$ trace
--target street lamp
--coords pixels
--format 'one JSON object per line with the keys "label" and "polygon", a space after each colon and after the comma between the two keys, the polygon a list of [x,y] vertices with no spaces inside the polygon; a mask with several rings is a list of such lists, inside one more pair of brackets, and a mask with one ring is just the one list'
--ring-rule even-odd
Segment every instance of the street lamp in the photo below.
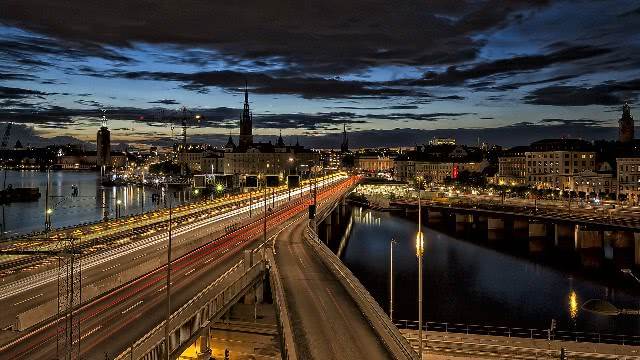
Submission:
{"label": "street lamp", "polygon": [[396,240],[392,238],[390,242],[390,293],[389,314],[390,318],[393,322],[393,293],[394,295],[393,286],[393,247],[397,244]]}
{"label": "street lamp", "polygon": [[423,341],[422,337],[423,319],[423,294],[422,263],[424,251],[424,236],[422,231],[421,216],[421,196],[422,178],[419,178],[418,191],[418,231],[416,237],[416,254],[418,261],[418,308],[419,338],[419,355],[421,360],[423,357]]}
{"label": "street lamp", "polygon": [[122,203],[122,202],[119,198],[116,202],[117,205],[116,210],[116,218],[117,220],[120,216],[120,206]]}
{"label": "street lamp", "polygon": [[[164,330],[165,335],[166,355],[166,359],[169,360],[170,358],[170,352],[169,323],[171,312],[171,270],[172,248],[172,209],[173,207],[172,196],[173,195],[169,194],[169,220],[168,237],[167,260],[166,287],[167,307],[167,311]],[[168,191],[168,185],[167,188]]]}

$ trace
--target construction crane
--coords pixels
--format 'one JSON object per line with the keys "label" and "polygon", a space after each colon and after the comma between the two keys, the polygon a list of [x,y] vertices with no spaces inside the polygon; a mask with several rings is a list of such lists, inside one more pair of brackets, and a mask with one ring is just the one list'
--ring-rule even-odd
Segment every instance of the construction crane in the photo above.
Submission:
{"label": "construction crane", "polygon": [[2,141],[0,145],[0,149],[6,149],[10,136],[11,129],[12,127],[12,123],[10,122],[8,122],[5,128],[4,135],[3,133]]}

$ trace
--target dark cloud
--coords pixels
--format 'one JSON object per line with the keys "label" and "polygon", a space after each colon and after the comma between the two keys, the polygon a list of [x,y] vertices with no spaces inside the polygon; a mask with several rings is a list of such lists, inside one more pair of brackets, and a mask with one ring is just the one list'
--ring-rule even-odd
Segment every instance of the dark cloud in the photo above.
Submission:
{"label": "dark cloud", "polygon": [[612,81],[590,87],[572,86],[555,86],[543,87],[532,91],[523,98],[526,103],[538,105],[575,106],[598,105],[619,105],[630,99],[636,99],[640,90],[640,79],[634,79],[634,80],[618,82]]}
{"label": "dark cloud", "polygon": [[174,81],[183,83],[182,87],[188,90],[206,92],[208,87],[220,87],[230,91],[243,91],[245,84],[249,84],[251,93],[266,94],[278,94],[297,95],[307,98],[379,97],[416,95],[413,91],[397,87],[385,86],[374,82],[341,80],[336,78],[310,77],[275,77],[269,73],[259,72],[251,72],[247,73],[228,70],[190,73],[136,71],[123,71],[117,70],[106,72],[93,69],[85,66],[79,69],[81,74],[98,77],[166,81]]}
{"label": "dark cloud", "polygon": [[36,90],[27,89],[11,87],[0,86],[0,99],[18,99],[39,98],[43,98],[50,93],[48,93]]}
{"label": "dark cloud", "polygon": [[0,72],[0,81],[25,80],[31,80],[35,79],[35,77],[31,75],[18,73],[12,73]]}
{"label": "dark cloud", "polygon": [[356,110],[405,110],[418,109],[418,106],[414,105],[391,105],[393,106],[371,107],[346,106],[340,106],[326,107],[329,108],[335,109]]}
{"label": "dark cloud", "polygon": [[154,104],[171,105],[179,105],[179,104],[176,100],[172,99],[162,99],[158,100],[149,102],[150,104]]}
{"label": "dark cloud", "polygon": [[[466,81],[485,78],[497,75],[518,73],[542,69],[555,64],[571,62],[579,60],[592,58],[610,53],[611,49],[588,46],[576,46],[567,48],[543,55],[535,55],[519,56],[510,58],[475,64],[461,69],[454,66],[448,68],[447,71],[441,73],[431,72],[426,73],[423,79],[414,81],[413,84],[424,85],[448,85],[463,85]],[[483,83],[475,86],[484,87],[489,83]]]}
{"label": "dark cloud", "polygon": [[294,0],[287,0],[274,3],[256,0],[237,2],[205,2],[193,0],[157,3],[152,7],[127,0],[102,1],[98,0],[55,2],[44,2],[36,0],[6,0],[0,15],[0,22],[42,33],[73,45],[67,47],[102,56],[118,56],[107,51],[107,46],[128,47],[138,43],[162,44],[211,49],[225,59],[243,59],[266,64],[283,62],[311,73],[332,74],[386,64],[417,65],[454,63],[473,59],[484,42],[473,37],[477,33],[505,25],[512,17],[512,13],[546,5],[547,1],[539,0],[487,0],[481,1],[463,0],[454,2],[447,0],[392,2],[384,0],[362,1],[328,0],[311,4]]}

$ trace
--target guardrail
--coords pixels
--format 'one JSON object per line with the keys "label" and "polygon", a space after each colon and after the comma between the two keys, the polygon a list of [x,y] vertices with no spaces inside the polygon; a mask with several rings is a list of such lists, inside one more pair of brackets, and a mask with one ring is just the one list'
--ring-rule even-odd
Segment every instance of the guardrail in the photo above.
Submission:
{"label": "guardrail", "polygon": [[[169,351],[173,353],[191,343],[200,335],[201,327],[207,320],[213,321],[220,317],[238,297],[242,295],[265,270],[265,263],[261,252],[251,252],[261,258],[252,264],[247,264],[244,258],[237,263],[171,315],[169,321],[170,326]],[[163,355],[166,356],[167,344],[164,334],[166,319],[135,342],[131,347],[120,354],[115,360],[134,359],[152,359]]]}
{"label": "guardrail", "polygon": [[291,324],[291,320],[284,294],[284,288],[280,278],[279,271],[272,251],[266,251],[265,255],[268,265],[270,285],[273,296],[274,304],[277,310],[276,312],[281,343],[281,349],[282,359],[290,360],[294,360],[298,359],[294,341],[293,332]]}
{"label": "guardrail", "polygon": [[379,338],[390,353],[397,359],[419,359],[417,352],[413,349],[408,341],[400,332],[387,315],[360,282],[342,262],[329,248],[324,245],[312,228],[308,225],[304,236],[308,243],[315,251],[321,260],[329,270],[333,273],[353,299]]}
{"label": "guardrail", "polygon": [[[548,329],[537,329],[510,327],[478,325],[453,323],[431,322],[425,322],[423,329],[426,331],[432,331],[448,333],[457,333],[471,335],[484,335],[521,338],[565,341],[591,343],[598,343],[618,345],[627,345],[640,346],[640,336],[603,333],[589,332],[578,332],[562,330],[549,331]],[[418,330],[418,322],[413,320],[396,320],[395,325],[401,329]]]}
{"label": "guardrail", "polygon": [[[425,342],[426,347],[424,351],[435,353],[455,354],[468,357],[475,356],[486,358],[528,359],[560,359],[562,343],[556,343],[543,341],[544,345],[540,347],[522,346],[485,342],[481,339],[473,338],[457,338],[453,335],[441,337],[432,337],[427,334]],[[564,354],[566,359],[595,360],[638,360],[640,357],[634,355],[567,350],[565,349]],[[418,346],[418,338],[416,333],[407,333],[406,336],[416,349]],[[416,330],[404,330],[407,331],[418,331]]]}

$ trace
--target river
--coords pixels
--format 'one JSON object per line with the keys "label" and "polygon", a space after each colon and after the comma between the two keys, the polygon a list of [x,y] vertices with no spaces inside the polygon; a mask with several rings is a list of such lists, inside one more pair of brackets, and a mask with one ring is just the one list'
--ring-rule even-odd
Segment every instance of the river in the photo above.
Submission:
{"label": "river", "polygon": [[[591,276],[578,268],[573,269],[521,255],[515,255],[482,242],[459,238],[438,230],[425,228],[424,282],[424,316],[427,321],[540,329],[548,329],[553,318],[561,330],[640,335],[640,321],[638,316],[608,317],[581,310],[582,303],[590,299],[605,299],[619,307],[635,309],[640,308],[640,298],[631,279],[618,279],[607,284],[607,276]],[[415,236],[417,229],[416,221],[383,212],[354,208],[351,215],[349,236],[343,238],[340,257],[386,311],[389,307],[389,277],[390,239],[395,239],[398,243],[394,248],[394,319],[417,320],[417,260],[415,254]],[[333,248],[341,247],[335,242]]]}
{"label": "river", "polygon": [[[106,210],[110,219],[116,216],[117,201],[121,200],[120,215],[125,216],[151,210],[165,204],[152,203],[152,194],[163,191],[153,186],[140,187],[136,186],[104,187],[99,184],[97,172],[51,171],[50,176],[50,188],[49,207],[53,209],[51,220],[54,228],[101,220]],[[3,224],[7,236],[23,234],[44,229],[47,176],[46,172],[33,170],[27,171],[15,171],[7,170],[6,175],[6,184],[15,187],[39,187],[41,194],[40,200],[31,202],[19,202],[2,205],[0,211],[0,224]],[[191,191],[187,189],[177,193],[176,203],[190,200],[192,196]],[[78,186],[78,196],[72,197],[73,185]],[[4,172],[0,172],[0,187],[4,181]]]}

